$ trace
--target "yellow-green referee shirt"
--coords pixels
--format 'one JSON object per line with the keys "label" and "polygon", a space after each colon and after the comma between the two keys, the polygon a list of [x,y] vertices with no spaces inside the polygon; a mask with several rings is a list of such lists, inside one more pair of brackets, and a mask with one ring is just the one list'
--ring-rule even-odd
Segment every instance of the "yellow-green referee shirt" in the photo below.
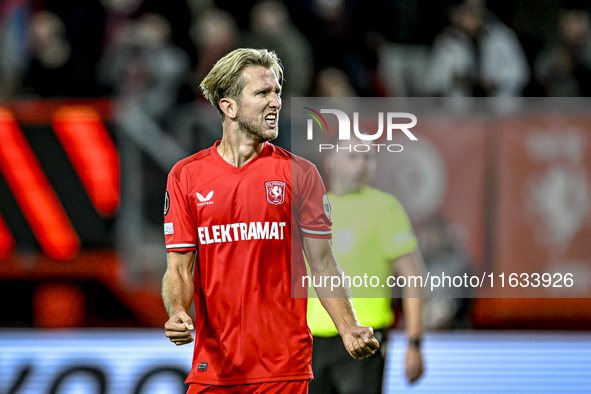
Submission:
{"label": "yellow-green referee shirt", "polygon": [[[397,199],[391,195],[365,185],[358,193],[339,196],[329,193],[328,197],[331,205],[332,233],[333,250],[337,261],[347,276],[351,278],[352,284],[353,303],[360,323],[378,329],[390,327],[395,319],[390,306],[392,289],[386,284],[387,277],[393,274],[392,261],[401,256],[413,252],[417,246],[417,241],[406,213]],[[309,298],[308,309],[308,324],[313,335],[326,337],[338,335],[336,328],[318,298]],[[379,285],[375,278],[369,283],[372,276],[379,278]]]}

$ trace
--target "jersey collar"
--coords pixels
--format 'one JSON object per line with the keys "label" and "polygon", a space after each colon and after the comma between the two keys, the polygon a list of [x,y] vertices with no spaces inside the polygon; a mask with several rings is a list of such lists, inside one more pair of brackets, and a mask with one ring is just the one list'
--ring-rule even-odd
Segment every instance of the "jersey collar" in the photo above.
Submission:
{"label": "jersey collar", "polygon": [[235,174],[243,174],[249,171],[253,167],[254,163],[258,162],[262,158],[260,157],[266,156],[270,149],[272,145],[267,141],[265,142],[263,147],[260,153],[241,167],[236,167],[232,165],[223,159],[219,154],[217,150],[217,146],[222,142],[219,139],[211,148],[211,154],[214,159],[219,166],[228,171]]}

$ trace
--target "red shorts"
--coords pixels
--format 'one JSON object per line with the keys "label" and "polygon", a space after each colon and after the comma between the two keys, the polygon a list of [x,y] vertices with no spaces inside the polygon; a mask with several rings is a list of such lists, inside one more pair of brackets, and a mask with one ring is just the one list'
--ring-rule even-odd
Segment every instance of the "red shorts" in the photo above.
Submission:
{"label": "red shorts", "polygon": [[193,383],[189,384],[189,389],[186,394],[262,394],[307,394],[308,390],[309,380],[305,380],[289,381],[269,382],[254,384],[227,386],[208,385]]}

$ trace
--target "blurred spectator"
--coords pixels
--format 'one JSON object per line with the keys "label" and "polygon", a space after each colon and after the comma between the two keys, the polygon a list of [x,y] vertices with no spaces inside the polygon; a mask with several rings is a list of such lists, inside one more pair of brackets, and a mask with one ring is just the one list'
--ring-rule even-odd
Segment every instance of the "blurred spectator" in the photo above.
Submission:
{"label": "blurred spectator", "polygon": [[380,59],[378,69],[380,77],[384,84],[387,96],[409,97],[422,96],[427,94],[425,90],[424,82],[428,64],[430,49],[428,45],[414,44],[385,43],[380,46],[379,55]]}
{"label": "blurred spectator", "polygon": [[187,0],[187,4],[190,10],[192,17],[193,20],[197,19],[198,15],[203,11],[208,8],[214,7],[213,6],[214,1],[212,0]]}
{"label": "blurred spectator", "polygon": [[560,97],[591,96],[591,24],[589,12],[584,9],[561,9],[559,16],[559,26],[556,39],[541,52],[535,62],[535,71],[536,77],[545,88],[548,96]]}
{"label": "blurred spectator", "polygon": [[363,5],[364,17],[367,21],[367,28],[378,32],[391,42],[401,44],[410,44],[431,45],[435,36],[447,25],[446,20],[441,11],[441,0],[364,0]]}
{"label": "blurred spectator", "polygon": [[440,0],[370,0],[367,6],[371,11],[371,20],[375,21],[371,27],[386,40],[378,41],[378,53],[379,59],[378,70],[380,79],[388,96],[422,96],[426,94],[424,90],[424,80],[429,58],[430,48],[436,35],[446,26],[446,19],[440,11]]}
{"label": "blurred spectator", "polygon": [[[417,230],[417,235],[421,252],[423,256],[426,268],[431,275],[441,277],[444,272],[447,277],[462,276],[466,273],[471,275],[471,268],[467,253],[454,229],[447,219],[441,216],[434,216],[421,225]],[[425,301],[424,310],[424,324],[426,329],[470,328],[469,310],[472,294],[471,288],[448,286],[433,289]]]}
{"label": "blurred spectator", "polygon": [[69,94],[69,73],[68,64],[71,58],[72,48],[65,35],[65,24],[59,16],[49,11],[41,11],[34,15],[30,22],[30,40],[31,60],[23,81],[23,89],[25,93],[30,93],[42,96],[64,96]]}
{"label": "blurred spectator", "polygon": [[150,13],[161,15],[168,21],[170,28],[170,41],[174,46],[183,50],[189,57],[192,67],[196,66],[198,54],[196,50],[190,34],[193,23],[193,16],[187,0],[143,0],[138,12],[139,14]]}
{"label": "blurred spectator", "polygon": [[[98,0],[44,0],[43,2],[37,1],[30,1],[37,7],[42,6],[39,17],[29,23],[31,39],[31,55],[32,59],[25,81],[25,92],[47,97],[52,96],[91,97],[103,95],[104,91],[97,80],[97,66],[101,57],[105,23],[105,10]],[[53,45],[53,50],[47,49],[46,45]],[[58,54],[48,54],[56,50]]]}
{"label": "blurred spectator", "polygon": [[28,59],[26,49],[26,31],[31,11],[30,6],[27,1],[4,1],[0,3],[0,52],[3,56],[0,56],[0,98],[8,97],[15,93],[20,87],[22,76],[26,69]]}
{"label": "blurred spectator", "polygon": [[146,13],[157,14],[167,19],[170,25],[170,41],[176,46],[184,50],[191,59],[192,65],[196,64],[196,54],[194,46],[190,38],[190,29],[193,11],[186,0],[171,0],[164,2],[157,0],[100,0],[107,12],[106,42],[110,42],[114,37],[118,35],[117,31],[122,27],[129,18],[136,18]]}
{"label": "blurred spectator", "polygon": [[465,0],[459,4],[452,4],[449,8],[448,13],[451,24],[436,37],[432,50],[432,55],[427,80],[427,88],[433,95],[463,97],[479,96],[492,97],[520,96],[529,79],[529,68],[524,52],[514,32],[486,9],[485,0]]}
{"label": "blurred spectator", "polygon": [[[316,70],[331,67],[342,69],[347,75],[358,96],[377,96],[382,94],[382,89],[377,76],[377,66],[378,60],[375,46],[368,29],[368,18],[364,17],[366,8],[362,0],[313,0],[308,2],[294,1],[285,1],[294,22],[303,33],[307,36],[312,47]],[[378,9],[371,12],[379,12]]]}
{"label": "blurred spectator", "polygon": [[497,16],[501,18],[505,23],[513,28],[517,34],[526,54],[529,63],[533,65],[537,56],[546,43],[555,36],[558,19],[558,15],[563,1],[549,0],[499,0],[489,3],[489,9]]}
{"label": "blurred spectator", "polygon": [[190,0],[193,1],[201,1],[209,3],[214,6],[231,14],[236,23],[238,28],[242,31],[248,30],[250,23],[250,17],[251,11],[254,5],[261,0],[244,0],[238,1],[216,0]]}
{"label": "blurred spectator", "polygon": [[146,113],[160,119],[176,103],[179,89],[189,70],[189,61],[185,52],[171,43],[171,28],[169,22],[160,14],[148,13],[135,20],[130,20],[118,33],[110,47],[106,49],[105,56],[101,65],[101,75],[105,83],[109,84],[120,97],[127,100],[132,100],[141,105]]}
{"label": "blurred spectator", "polygon": [[191,36],[199,54],[199,61],[193,77],[193,87],[197,97],[201,97],[198,86],[216,61],[231,51],[238,47],[239,31],[235,21],[231,14],[218,8],[209,8],[204,10],[192,28],[191,32]]}
{"label": "blurred spectator", "polygon": [[104,42],[108,45],[113,41],[118,39],[122,33],[120,30],[125,28],[129,19],[139,10],[143,0],[101,0],[101,3],[106,10],[106,25],[104,38]]}
{"label": "blurred spectator", "polygon": [[319,71],[316,77],[315,91],[314,94],[317,97],[356,97],[357,95],[346,73],[340,69],[332,67],[328,67]]}
{"label": "blurred spectator", "polygon": [[244,37],[244,47],[263,48],[275,51],[281,59],[285,69],[284,81],[282,93],[284,101],[290,97],[300,97],[308,95],[311,85],[313,66],[311,48],[306,38],[293,24],[284,4],[276,0],[263,0],[255,5],[251,11],[250,30]]}

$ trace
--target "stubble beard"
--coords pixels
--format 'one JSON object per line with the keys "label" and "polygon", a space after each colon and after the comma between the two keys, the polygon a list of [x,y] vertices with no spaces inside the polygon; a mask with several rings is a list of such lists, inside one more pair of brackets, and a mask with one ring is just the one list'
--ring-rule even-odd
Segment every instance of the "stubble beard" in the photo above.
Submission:
{"label": "stubble beard", "polygon": [[255,118],[251,117],[244,117],[238,112],[237,121],[238,125],[241,130],[245,131],[247,138],[256,142],[262,143],[262,142],[274,140],[278,135],[278,131],[276,126],[274,129],[266,129],[262,123]]}

